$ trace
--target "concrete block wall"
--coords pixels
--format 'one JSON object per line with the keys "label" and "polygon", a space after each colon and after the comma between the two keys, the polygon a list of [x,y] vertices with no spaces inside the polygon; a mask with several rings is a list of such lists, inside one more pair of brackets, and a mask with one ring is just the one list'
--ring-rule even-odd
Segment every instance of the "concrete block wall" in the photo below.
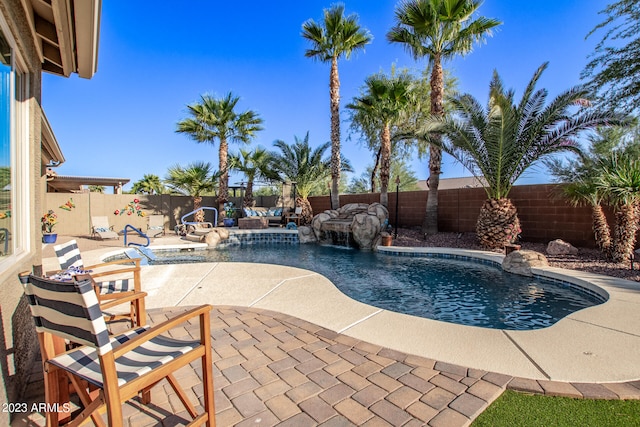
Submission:
{"label": "concrete block wall", "polygon": [[[560,186],[556,184],[515,186],[508,196],[516,206],[521,223],[523,241],[544,243],[559,238],[578,246],[591,247],[595,245],[592,228],[591,209],[587,207],[574,207],[561,197]],[[462,189],[439,190],[438,209],[439,230],[449,232],[474,232],[479,211],[487,196],[483,188],[462,188]],[[400,227],[414,227],[422,225],[426,209],[427,191],[414,191],[399,193],[399,215],[398,222]],[[348,203],[371,203],[379,201],[379,193],[340,195],[341,206]],[[315,214],[328,209],[330,205],[328,196],[310,197],[309,199]],[[389,205],[390,223],[395,225],[395,210],[396,196],[395,192],[389,192]],[[607,211],[608,217],[612,220],[611,212]]]}
{"label": "concrete block wall", "polygon": [[[54,228],[54,232],[63,235],[71,235],[86,236],[91,234],[91,216],[106,216],[116,232],[122,230],[129,224],[143,231],[147,229],[148,215],[159,214],[164,216],[166,230],[171,232],[180,221],[182,216],[193,211],[193,199],[188,196],[166,195],[105,194],[97,193],[46,193],[43,214],[51,209],[58,215],[58,222]],[[256,198],[257,206],[273,207],[277,204],[277,196],[265,196]],[[134,199],[138,200],[138,205],[145,216],[138,216],[136,211],[129,215],[126,208]],[[212,196],[205,196],[202,201],[201,206],[217,208],[217,198]],[[205,211],[205,221],[214,223],[214,211]],[[232,196],[229,200],[237,207],[242,205],[242,198]],[[116,209],[126,213],[115,215]],[[71,203],[74,207],[64,209],[67,205]]]}

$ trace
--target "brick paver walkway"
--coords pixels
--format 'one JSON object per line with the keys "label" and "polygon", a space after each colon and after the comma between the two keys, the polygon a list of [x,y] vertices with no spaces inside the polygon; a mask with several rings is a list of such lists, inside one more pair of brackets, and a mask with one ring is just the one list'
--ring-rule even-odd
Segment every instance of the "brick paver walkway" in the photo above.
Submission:
{"label": "brick paver walkway", "polygon": [[[465,368],[405,354],[353,339],[289,316],[263,310],[232,307],[215,307],[212,313],[212,343],[214,355],[216,419],[218,426],[279,425],[288,426],[332,426],[349,425],[378,426],[466,426],[503,392],[512,377]],[[142,405],[136,400],[126,405],[124,412],[129,426],[172,425],[184,424],[189,418],[166,381],[153,389],[151,405]],[[202,393],[197,369],[184,369],[176,376],[195,402]],[[30,402],[43,402],[40,366],[36,366],[26,397]],[[151,322],[158,323],[185,309],[181,308],[149,311]],[[42,414],[22,414],[13,425],[28,425],[27,416],[33,425],[44,425]],[[173,335],[180,336],[196,332],[187,327],[173,331]]]}

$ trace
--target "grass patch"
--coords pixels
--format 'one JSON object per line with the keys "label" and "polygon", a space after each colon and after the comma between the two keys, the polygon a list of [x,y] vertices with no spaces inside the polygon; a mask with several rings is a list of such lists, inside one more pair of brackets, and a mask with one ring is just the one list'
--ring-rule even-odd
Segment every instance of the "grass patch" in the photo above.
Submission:
{"label": "grass patch", "polygon": [[506,427],[521,426],[534,427],[538,426],[551,427],[559,427],[563,426],[572,427],[578,426],[585,427],[621,427],[640,426],[640,400],[597,400],[531,395],[516,392],[507,390],[472,423],[472,427]]}

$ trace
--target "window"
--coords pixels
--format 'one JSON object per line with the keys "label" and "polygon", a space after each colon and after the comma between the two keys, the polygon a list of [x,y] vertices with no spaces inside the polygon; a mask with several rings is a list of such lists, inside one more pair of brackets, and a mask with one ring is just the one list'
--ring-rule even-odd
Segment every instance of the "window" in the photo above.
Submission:
{"label": "window", "polygon": [[0,271],[16,262],[16,258],[28,252],[30,246],[28,237],[29,229],[28,205],[29,201],[29,135],[27,106],[28,80],[26,75],[20,71],[20,58],[16,53],[14,41],[9,38],[4,21],[0,20]]}
{"label": "window", "polygon": [[12,88],[12,54],[11,49],[7,41],[2,32],[0,32],[0,257],[3,258],[13,253],[13,246],[11,239],[13,233],[12,220],[12,174],[11,168],[12,164],[11,135],[12,101],[14,92]]}

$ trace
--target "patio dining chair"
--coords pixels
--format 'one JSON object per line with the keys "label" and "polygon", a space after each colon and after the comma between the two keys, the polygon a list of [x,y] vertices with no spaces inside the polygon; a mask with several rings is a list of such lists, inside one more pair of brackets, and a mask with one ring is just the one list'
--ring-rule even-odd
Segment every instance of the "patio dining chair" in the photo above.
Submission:
{"label": "patio dining chair", "polygon": [[119,235],[113,230],[113,226],[110,225],[107,216],[91,216],[91,222],[92,226],[91,229],[91,233],[92,238],[100,237],[101,240],[114,238],[115,239],[119,239]]}
{"label": "patio dining chair", "polygon": [[[131,322],[131,326],[142,326],[146,324],[145,298],[147,294],[141,290],[140,269],[140,258],[116,260],[89,266],[84,265],[76,240],[70,240],[69,242],[54,246],[55,251],[61,270],[67,270],[73,267],[89,271],[94,284],[96,293],[100,302],[100,307],[104,311],[108,321],[115,321],[127,319]],[[129,313],[125,314],[110,313],[109,309],[125,303],[130,303]],[[103,280],[111,276],[113,280]]]}
{"label": "patio dining chair", "polygon": [[[109,426],[116,427],[123,425],[122,404],[141,393],[145,393],[165,378],[169,383],[193,420],[189,425],[200,425],[215,426],[215,420],[210,328],[210,305],[205,305],[192,309],[151,328],[132,329],[121,335],[114,337],[109,336],[104,319],[100,312],[99,303],[90,280],[67,282],[50,280],[27,273],[19,274],[33,316],[42,354],[46,408],[55,408],[62,404],[65,373],[81,400],[82,410],[69,423],[79,425],[90,417],[97,426],[105,426],[100,413],[106,410]],[[197,359],[201,359],[203,396],[203,412],[198,414],[193,404],[174,376],[174,372],[183,367],[187,367]],[[199,318],[199,332],[196,340],[175,339],[165,335],[171,330],[180,327],[192,328],[190,321]],[[57,355],[54,350],[55,339],[68,339],[81,346]],[[59,414],[52,409],[46,412],[47,426],[58,426]]]}

